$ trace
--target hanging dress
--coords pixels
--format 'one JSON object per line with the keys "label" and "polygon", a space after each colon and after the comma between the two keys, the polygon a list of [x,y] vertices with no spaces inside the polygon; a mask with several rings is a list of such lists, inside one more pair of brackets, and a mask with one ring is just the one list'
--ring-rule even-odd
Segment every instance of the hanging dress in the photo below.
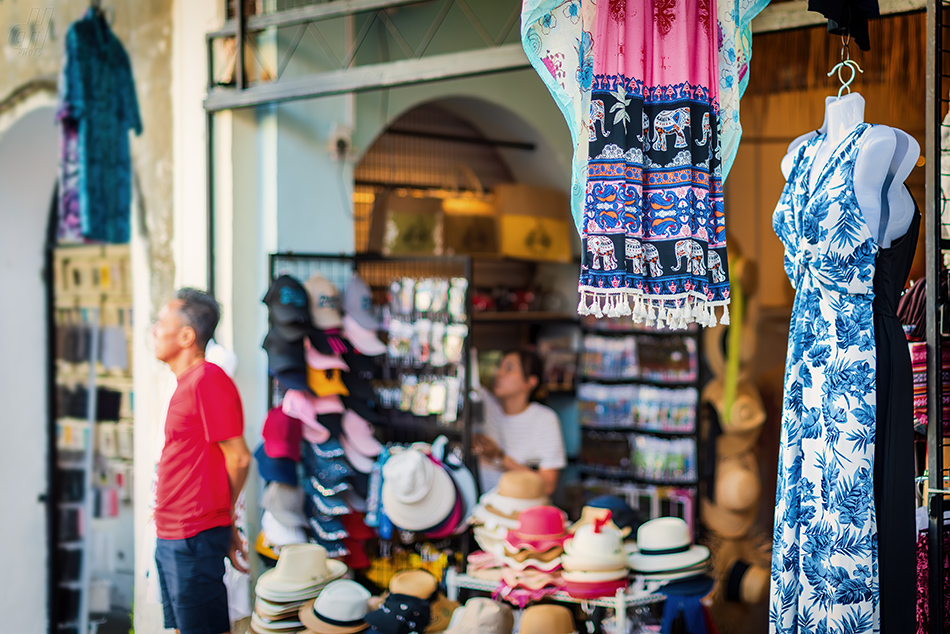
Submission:
{"label": "hanging dress", "polygon": [[[597,3],[525,1],[522,14],[522,39],[529,59],[546,83],[567,120],[575,145],[572,209],[582,241],[579,314],[614,317],[629,315],[635,321],[677,328],[693,322],[711,326],[717,322],[713,307],[729,304],[719,129],[719,31],[716,0],[601,0]],[[729,323],[725,309],[722,323]]]}
{"label": "hanging dress", "polygon": [[870,126],[862,123],[842,140],[818,172],[814,187],[809,183],[814,157],[825,135],[808,140],[798,149],[793,168],[773,215],[773,228],[785,247],[785,270],[796,291],[791,320],[786,365],[773,542],[769,619],[771,633],[827,632],[879,632],[877,528],[874,493],[874,468],[876,417],[876,351],[873,314],[875,258],[878,250],[856,201],[852,178],[860,139]]}

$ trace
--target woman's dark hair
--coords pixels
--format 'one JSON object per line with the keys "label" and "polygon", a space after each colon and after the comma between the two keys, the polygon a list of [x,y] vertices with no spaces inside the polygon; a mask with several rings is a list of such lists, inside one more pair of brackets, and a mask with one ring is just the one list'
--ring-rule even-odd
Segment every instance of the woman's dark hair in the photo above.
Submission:
{"label": "woman's dark hair", "polygon": [[529,401],[543,402],[547,396],[547,390],[543,385],[544,365],[540,356],[532,350],[524,348],[518,348],[505,351],[502,358],[512,354],[517,356],[521,365],[523,376],[526,381],[532,377],[537,377],[538,382],[531,394],[529,396]]}
{"label": "woman's dark hair", "polygon": [[182,302],[178,312],[187,326],[191,327],[194,331],[198,348],[203,351],[213,336],[220,317],[220,307],[216,300],[208,293],[192,288],[182,288],[177,292],[175,297]]}

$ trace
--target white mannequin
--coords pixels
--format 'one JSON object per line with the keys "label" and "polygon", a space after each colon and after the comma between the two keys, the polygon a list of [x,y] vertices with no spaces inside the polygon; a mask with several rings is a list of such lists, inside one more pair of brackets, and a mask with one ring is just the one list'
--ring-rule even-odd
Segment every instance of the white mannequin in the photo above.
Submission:
{"label": "white mannequin", "polygon": [[[913,168],[920,154],[920,146],[913,137],[903,131],[883,125],[876,125],[864,133],[855,163],[854,174],[855,195],[868,227],[879,246],[886,248],[906,233],[913,220],[915,208],[912,197],[903,184]],[[789,145],[788,151],[781,163],[782,172],[787,180],[791,172],[795,156],[801,144],[819,134],[827,135],[818,146],[808,184],[813,187],[831,155],[858,124],[863,122],[865,101],[860,94],[854,92],[841,97],[831,96],[826,98],[825,120],[818,132],[812,131],[797,138]]]}

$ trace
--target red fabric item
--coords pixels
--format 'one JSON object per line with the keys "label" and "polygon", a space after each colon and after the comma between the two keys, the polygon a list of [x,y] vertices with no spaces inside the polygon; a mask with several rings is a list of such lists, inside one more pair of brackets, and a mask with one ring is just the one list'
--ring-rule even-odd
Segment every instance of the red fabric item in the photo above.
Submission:
{"label": "red fabric item", "polygon": [[718,634],[718,629],[717,629],[713,620],[712,615],[708,606],[703,605],[703,615],[705,623],[707,630],[707,634]]}
{"label": "red fabric item", "polygon": [[303,425],[301,421],[285,414],[280,407],[274,407],[269,412],[263,426],[262,432],[265,452],[270,458],[287,458],[296,462],[301,461],[301,444],[303,436]]}
{"label": "red fabric item", "polygon": [[340,517],[345,529],[352,540],[366,541],[375,538],[376,534],[364,524],[364,514],[354,512]]}
{"label": "red fabric item", "polygon": [[350,553],[341,559],[350,569],[359,570],[370,568],[371,562],[366,553],[364,541],[346,538],[342,541]]}
{"label": "red fabric item", "polygon": [[223,454],[217,443],[242,435],[244,427],[242,404],[236,386],[223,370],[214,364],[202,361],[184,373],[169,404],[165,427],[165,445],[157,467],[157,483],[155,517],[157,537],[164,539],[185,539],[210,528],[231,525],[231,492]]}

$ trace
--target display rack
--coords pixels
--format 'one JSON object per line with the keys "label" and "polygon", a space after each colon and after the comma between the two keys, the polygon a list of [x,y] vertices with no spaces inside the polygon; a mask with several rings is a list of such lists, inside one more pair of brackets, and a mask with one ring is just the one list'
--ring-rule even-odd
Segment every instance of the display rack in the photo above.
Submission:
{"label": "display rack", "polygon": [[[131,505],[120,502],[129,502],[132,452],[131,363],[128,352],[131,317],[131,295],[129,291],[129,249],[124,246],[79,246],[56,248],[53,255],[54,276],[53,283],[55,351],[55,480],[51,502],[55,509],[55,563],[50,571],[54,581],[54,605],[52,631],[64,634],[85,634],[106,621],[113,607],[113,595],[128,595],[128,604],[119,606],[126,613],[131,606],[131,594],[126,582],[116,582],[119,574],[132,578],[132,570],[121,571],[101,564],[125,558],[126,550],[130,566],[134,549]],[[105,329],[109,330],[108,342],[103,341]]]}
{"label": "display rack", "polygon": [[[559,591],[546,596],[548,599],[565,603],[579,604],[585,613],[590,614],[592,607],[603,607],[615,610],[617,631],[627,632],[627,608],[647,606],[663,602],[666,597],[656,592],[663,582],[647,583],[635,577],[633,585],[626,590],[618,590],[615,595],[591,599],[579,599],[563,591]],[[452,600],[458,600],[459,590],[464,589],[490,593],[494,593],[499,584],[458,573],[450,568],[447,572],[445,581],[448,597]]]}
{"label": "display rack", "polygon": [[[471,297],[472,261],[468,256],[434,257],[384,257],[369,255],[354,255],[277,253],[270,256],[270,278],[274,279],[283,274],[288,274],[303,282],[318,273],[334,284],[342,293],[355,272],[370,286],[376,298],[386,297],[391,282],[402,279],[439,279],[462,278],[467,281],[465,301],[465,324],[468,334],[464,341],[462,362],[457,364],[461,381],[459,415],[454,423],[445,424],[433,416],[417,416],[394,409],[379,409],[386,422],[376,427],[382,441],[395,443],[430,442],[442,434],[461,445],[466,464],[472,467],[471,436],[471,409],[468,396],[471,388],[471,378],[468,371],[471,354]],[[391,384],[397,381],[401,372],[409,372],[419,375],[442,376],[449,371],[445,368],[437,368],[420,365],[409,367],[391,361],[388,354],[380,358],[381,382]],[[276,393],[275,381],[269,380],[268,393],[273,404]]]}
{"label": "display rack", "polygon": [[695,533],[700,454],[698,417],[701,386],[699,356],[701,331],[695,326],[685,330],[672,330],[638,327],[627,319],[585,319],[581,321],[582,340],[579,358],[577,391],[582,448],[578,467],[582,475],[582,488],[589,493],[610,493],[622,496],[647,519],[662,516],[678,516],[687,521]]}

